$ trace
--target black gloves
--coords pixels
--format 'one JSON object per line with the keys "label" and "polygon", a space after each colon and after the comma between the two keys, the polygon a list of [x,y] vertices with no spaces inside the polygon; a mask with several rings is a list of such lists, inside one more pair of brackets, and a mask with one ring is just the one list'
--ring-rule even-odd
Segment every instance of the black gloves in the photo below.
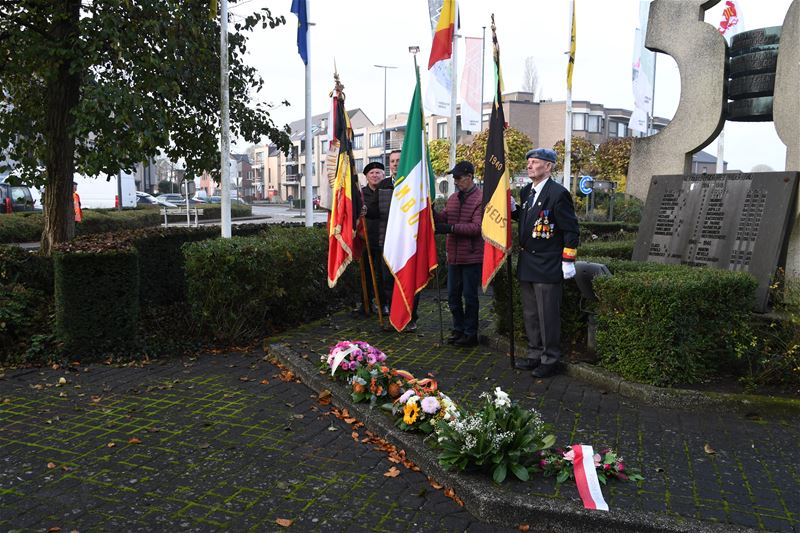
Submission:
{"label": "black gloves", "polygon": [[453,231],[453,226],[452,224],[444,223],[436,223],[435,226],[435,233],[438,234],[445,234],[452,233]]}

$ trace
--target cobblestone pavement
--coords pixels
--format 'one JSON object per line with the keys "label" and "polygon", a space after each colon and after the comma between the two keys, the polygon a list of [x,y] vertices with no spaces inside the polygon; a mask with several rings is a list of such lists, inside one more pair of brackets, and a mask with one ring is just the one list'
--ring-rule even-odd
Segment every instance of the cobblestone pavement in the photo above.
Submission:
{"label": "cobblestone pavement", "polygon": [[[356,319],[345,313],[292,331],[273,341],[286,343],[295,351],[316,359],[340,339],[366,340],[386,352],[390,366],[405,369],[417,376],[434,375],[442,391],[465,405],[477,400],[478,395],[499,385],[523,404],[537,408],[547,422],[553,424],[558,444],[578,443],[612,446],[625,457],[628,466],[640,468],[646,480],[640,484],[611,482],[602,490],[611,508],[664,514],[669,520],[700,519],[756,529],[790,532],[800,532],[800,424],[796,418],[783,418],[754,411],[745,415],[718,410],[658,408],[637,403],[562,374],[547,380],[534,380],[528,373],[510,369],[508,358],[483,346],[466,349],[440,345],[438,310],[433,292],[428,291],[420,307],[419,328],[416,333],[384,332],[374,320]],[[552,479],[537,477],[527,483],[506,483],[501,489],[547,498],[580,501],[573,484],[567,483],[557,487]],[[490,300],[482,296],[482,333],[491,335]],[[448,333],[449,316],[445,301],[443,305],[445,337]]]}
{"label": "cobblestone pavement", "polygon": [[[45,531],[55,527],[63,531],[280,531],[277,519],[292,520],[291,531],[484,531],[497,529],[480,522],[429,483],[424,474],[393,463],[374,444],[361,442],[367,432],[330,414],[331,407],[320,405],[315,394],[303,384],[281,380],[281,372],[257,351],[249,354],[207,355],[195,360],[157,362],[140,368],[103,366],[8,371],[0,383],[0,531]],[[401,472],[395,477],[384,476],[394,466]]]}

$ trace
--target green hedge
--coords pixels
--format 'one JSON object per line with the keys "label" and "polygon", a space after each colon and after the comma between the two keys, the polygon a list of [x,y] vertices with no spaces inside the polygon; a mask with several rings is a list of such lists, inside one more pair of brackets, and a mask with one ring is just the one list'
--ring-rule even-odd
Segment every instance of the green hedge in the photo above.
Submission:
{"label": "green hedge", "polygon": [[578,250],[579,255],[578,259],[582,261],[584,257],[607,257],[615,259],[630,260],[632,256],[635,245],[635,240],[619,240],[605,241],[597,240],[592,242],[582,243]]}
{"label": "green hedge", "polygon": [[21,363],[24,359],[23,355],[28,347],[31,339],[36,335],[43,333],[50,327],[48,317],[50,313],[50,299],[41,291],[27,287],[19,283],[3,283],[0,293],[0,363]]}
{"label": "green hedge", "polygon": [[666,270],[650,269],[638,272],[617,272],[612,276],[598,278],[593,282],[599,301],[597,344],[603,366],[630,380],[658,385],[669,385],[698,382],[721,368],[735,364],[737,351],[749,336],[749,321],[756,285],[755,279],[748,274],[712,269],[677,267]]}
{"label": "green hedge", "polygon": [[43,219],[40,213],[29,213],[17,213],[0,215],[0,243],[9,243],[30,242],[39,241],[43,230]]}
{"label": "green hedge", "polygon": [[106,352],[130,351],[135,348],[139,309],[139,287],[138,254],[133,247],[123,246],[115,250],[94,250],[87,248],[62,246],[54,255],[55,289],[55,333],[62,342],[66,355],[72,360],[87,361],[104,357]]}
{"label": "green hedge", "polygon": [[355,305],[359,297],[357,286],[357,265],[351,265],[333,291],[327,288],[326,264],[328,240],[326,228],[274,227],[258,236],[210,240],[188,244],[184,248],[188,294],[193,316],[199,327],[216,340],[230,342],[243,342],[287,326],[321,317],[329,310],[346,305]]}
{"label": "green hedge", "polygon": [[15,245],[0,245],[0,284],[4,285],[18,283],[30,288],[40,291],[45,295],[52,296],[53,292],[53,271],[51,258],[40,255],[32,251],[25,250]]}
{"label": "green hedge", "polygon": [[637,234],[639,225],[637,224],[622,222],[603,222],[579,221],[580,231],[580,243],[587,244],[595,240],[626,240],[635,239],[635,235]]}

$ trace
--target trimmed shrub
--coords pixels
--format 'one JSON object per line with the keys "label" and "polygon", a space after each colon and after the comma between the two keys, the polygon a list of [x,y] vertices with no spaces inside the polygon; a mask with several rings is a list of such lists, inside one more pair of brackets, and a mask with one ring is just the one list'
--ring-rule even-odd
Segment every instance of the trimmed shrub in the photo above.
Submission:
{"label": "trimmed shrub", "polygon": [[709,269],[676,266],[668,270],[655,269],[637,272],[615,272],[613,276],[596,278],[594,287],[599,298],[597,343],[603,366],[630,380],[657,385],[672,385],[680,383],[696,383],[720,368],[735,362],[737,347],[748,338],[750,311],[752,307],[756,282],[749,274]]}
{"label": "trimmed shrub", "polygon": [[48,318],[50,311],[50,301],[43,292],[30,288],[18,283],[3,283],[3,289],[0,293],[0,362],[13,364],[23,362],[25,351],[32,337],[47,330],[50,325]]}
{"label": "trimmed shrub", "polygon": [[28,288],[37,290],[48,296],[53,296],[53,271],[51,258],[40,255],[13,245],[8,246],[0,245],[0,283],[5,286],[7,284],[18,283]]}
{"label": "trimmed shrub", "polygon": [[0,243],[9,243],[30,242],[39,241],[43,230],[43,217],[41,213],[29,213],[17,213],[0,215]]}
{"label": "trimmed shrub", "polygon": [[582,243],[579,248],[579,260],[586,256],[607,257],[615,259],[630,260],[633,254],[635,241],[630,240],[602,241],[598,241]]}
{"label": "trimmed shrub", "polygon": [[333,291],[327,287],[326,261],[328,240],[326,228],[284,227],[277,226],[257,236],[210,240],[188,244],[184,248],[188,293],[192,313],[199,327],[216,340],[231,342],[242,342],[287,326],[319,318],[329,311],[345,304],[353,305],[359,296],[356,280],[358,267],[352,264]]}
{"label": "trimmed shrub", "polygon": [[163,219],[159,215],[158,209],[148,208],[118,210],[114,209],[83,209],[83,222],[76,224],[76,236],[111,232],[156,226],[160,225]]}
{"label": "trimmed shrub", "polygon": [[135,347],[136,335],[139,312],[139,287],[138,254],[133,247],[123,245],[116,249],[90,249],[68,245],[59,247],[54,256],[55,292],[55,331],[69,357],[84,361],[98,359],[107,352],[129,351]]}

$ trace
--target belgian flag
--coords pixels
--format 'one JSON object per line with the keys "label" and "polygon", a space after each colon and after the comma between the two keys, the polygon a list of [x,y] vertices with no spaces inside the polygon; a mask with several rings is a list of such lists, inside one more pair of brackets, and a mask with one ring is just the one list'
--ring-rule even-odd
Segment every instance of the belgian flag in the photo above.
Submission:
{"label": "belgian flag", "polygon": [[507,149],[504,136],[504,131],[506,126],[502,102],[502,93],[503,87],[499,56],[499,47],[493,17],[492,18],[492,35],[496,92],[490,120],[488,138],[484,166],[484,187],[483,191],[484,211],[482,222],[482,235],[485,240],[482,271],[482,285],[484,292],[510,252],[512,244],[510,216],[510,177],[506,164]]}

